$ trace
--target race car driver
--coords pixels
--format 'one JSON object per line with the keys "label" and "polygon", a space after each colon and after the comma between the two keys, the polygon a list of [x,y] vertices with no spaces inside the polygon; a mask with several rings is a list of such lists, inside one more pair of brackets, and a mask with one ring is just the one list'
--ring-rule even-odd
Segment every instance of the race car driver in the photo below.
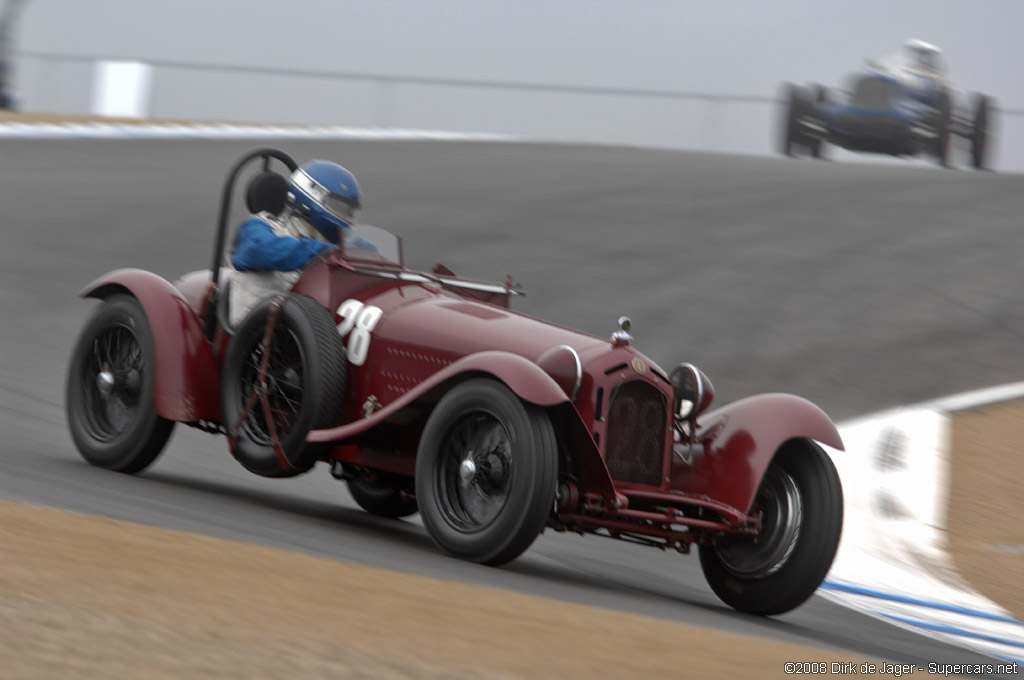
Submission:
{"label": "race car driver", "polygon": [[356,223],[361,207],[361,193],[356,179],[345,167],[329,161],[311,160],[294,171],[289,180],[284,208],[279,215],[265,209],[249,217],[239,228],[231,256],[233,270],[229,306],[229,321],[232,327],[237,326],[254,306],[262,300],[290,289],[299,278],[301,269],[317,256],[335,248]]}
{"label": "race car driver", "polygon": [[904,44],[905,56],[905,69],[920,75],[936,78],[944,77],[944,67],[942,61],[942,52],[935,45],[916,39],[911,39]]}

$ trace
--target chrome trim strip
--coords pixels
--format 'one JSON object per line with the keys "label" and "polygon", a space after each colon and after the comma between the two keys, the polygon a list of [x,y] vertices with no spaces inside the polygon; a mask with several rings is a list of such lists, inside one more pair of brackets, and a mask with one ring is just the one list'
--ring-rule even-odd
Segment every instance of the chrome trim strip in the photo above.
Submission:
{"label": "chrome trim strip", "polygon": [[436,282],[449,286],[487,292],[520,296],[525,295],[516,289],[500,284],[466,281],[444,277],[435,277],[407,271],[392,272],[355,267],[356,273],[409,282],[425,283]]}
{"label": "chrome trim strip", "polygon": [[513,295],[522,295],[519,291],[502,284],[466,281],[443,277],[437,277],[440,282],[447,285],[485,292],[499,293]]}
{"label": "chrome trim strip", "polygon": [[570,401],[575,402],[582,383],[583,372],[581,359],[577,351],[573,347],[563,344],[557,347],[567,349],[571,353],[575,361],[576,367],[576,379],[571,394],[569,395]]}

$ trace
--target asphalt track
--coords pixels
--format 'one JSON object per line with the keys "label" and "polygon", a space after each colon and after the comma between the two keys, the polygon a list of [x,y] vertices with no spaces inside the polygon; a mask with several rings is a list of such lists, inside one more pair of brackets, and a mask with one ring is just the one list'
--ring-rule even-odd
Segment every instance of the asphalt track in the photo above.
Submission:
{"label": "asphalt track", "polygon": [[[364,219],[404,236],[407,265],[424,269],[440,261],[462,275],[500,280],[513,273],[528,293],[519,310],[598,334],[609,334],[620,314],[632,317],[636,346],[668,368],[681,359],[697,363],[712,377],[721,402],[764,391],[790,391],[811,398],[839,420],[901,404],[1022,379],[1024,243],[1024,176],[911,167],[692,154],[621,148],[521,144],[286,140],[279,145],[301,161],[314,156],[340,161],[355,172],[365,191]],[[180,427],[159,462],[136,478],[90,468],[74,453],[63,419],[63,381],[72,342],[95,303],[75,296],[88,281],[111,269],[140,266],[168,278],[208,266],[223,176],[238,155],[255,144],[242,140],[0,140],[0,319],[0,498],[30,502],[594,605],[876,658],[920,664],[982,662],[985,658],[886,626],[817,597],[791,614],[769,620],[741,615],[720,604],[705,584],[696,559],[592,537],[545,535],[518,561],[498,570],[443,557],[417,522],[385,521],[360,512],[324,468],[297,480],[270,481],[249,475],[229,457],[224,440]]]}

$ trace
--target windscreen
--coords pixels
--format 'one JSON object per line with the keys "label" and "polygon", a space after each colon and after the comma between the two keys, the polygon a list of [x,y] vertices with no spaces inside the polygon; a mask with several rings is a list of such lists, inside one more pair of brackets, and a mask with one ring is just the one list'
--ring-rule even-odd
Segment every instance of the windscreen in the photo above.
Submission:
{"label": "windscreen", "polygon": [[369,262],[381,262],[402,265],[401,241],[398,237],[383,229],[372,225],[359,224],[353,226],[346,234],[344,245],[345,258]]}

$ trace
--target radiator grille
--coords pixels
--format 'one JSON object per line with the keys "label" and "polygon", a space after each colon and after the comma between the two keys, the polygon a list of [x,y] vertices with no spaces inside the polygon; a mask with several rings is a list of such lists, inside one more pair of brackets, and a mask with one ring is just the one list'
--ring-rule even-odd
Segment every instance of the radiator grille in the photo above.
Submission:
{"label": "radiator grille", "polygon": [[863,78],[856,84],[853,94],[852,103],[859,108],[876,111],[887,110],[891,108],[895,85],[890,81],[877,78]]}
{"label": "radiator grille", "polygon": [[881,116],[867,116],[854,114],[836,116],[835,127],[839,133],[857,137],[884,140],[900,139],[906,136],[906,126],[902,120]]}
{"label": "radiator grille", "polygon": [[634,381],[622,385],[613,392],[609,409],[606,445],[606,463],[614,480],[659,487],[663,468],[666,419],[666,401],[664,395],[646,382]]}

